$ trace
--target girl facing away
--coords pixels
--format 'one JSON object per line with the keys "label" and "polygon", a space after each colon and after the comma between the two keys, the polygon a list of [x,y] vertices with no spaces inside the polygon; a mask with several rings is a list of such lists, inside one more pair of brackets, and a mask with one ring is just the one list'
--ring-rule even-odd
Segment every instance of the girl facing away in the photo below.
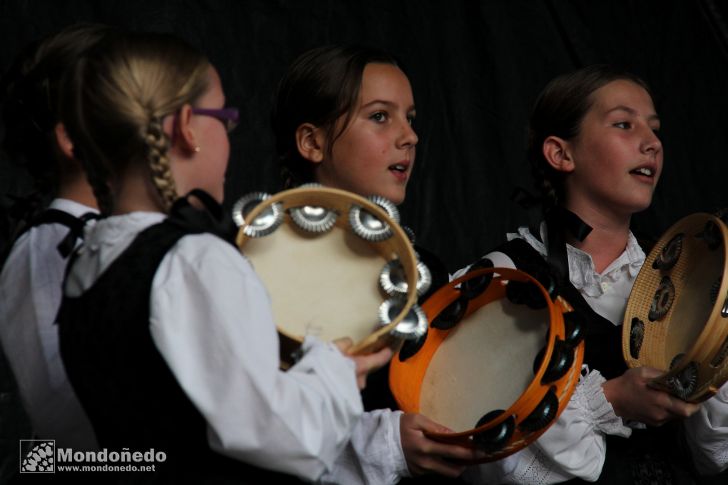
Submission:
{"label": "girl facing away", "polygon": [[[299,56],[291,65],[279,84],[273,111],[272,121],[285,188],[313,182],[353,192],[363,196],[380,195],[397,204],[403,203],[414,164],[418,138],[412,126],[416,111],[409,79],[392,56],[380,50],[356,46],[331,45],[312,49]],[[348,476],[348,483],[396,483],[402,477],[435,473],[451,477],[457,476],[465,469],[457,460],[472,459],[473,451],[460,447],[436,442],[424,436],[426,431],[441,431],[445,428],[420,414],[406,414],[388,409],[375,409],[363,415],[361,432],[352,441],[361,473]],[[395,405],[387,386],[387,373],[379,371],[363,395],[370,408],[390,407]],[[433,272],[434,286],[447,283],[447,272],[435,257],[421,248],[417,248],[419,255]]]}
{"label": "girl facing away", "polygon": [[[25,219],[17,223],[17,236],[5,261],[0,260],[0,341],[16,378],[22,401],[31,421],[33,433],[21,437],[35,436],[55,440],[59,446],[73,447],[80,450],[96,448],[96,441],[91,426],[69,383],[61,361],[55,319],[61,299],[61,286],[69,254],[80,240],[85,218],[97,213],[96,202],[79,162],[72,157],[73,146],[59,118],[60,81],[64,73],[80,56],[103,38],[111,28],[96,24],[76,24],[50,35],[21,54],[15,65],[3,78],[2,115],[5,132],[3,147],[10,158],[26,166],[37,188],[34,199],[43,200],[38,210],[28,212]],[[13,450],[18,448],[14,441]]]}
{"label": "girl facing away", "polygon": [[710,428],[693,419],[684,421],[700,408],[649,386],[650,379],[662,373],[647,367],[627,369],[621,355],[621,325],[630,291],[646,256],[630,229],[631,216],[649,206],[663,166],[663,150],[658,134],[660,123],[649,89],[643,81],[632,74],[599,64],[560,76],[547,85],[536,102],[530,122],[528,154],[544,210],[544,222],[534,228],[523,227],[508,236],[509,241],[485,256],[497,267],[519,268],[536,276],[550,278],[556,283],[557,293],[565,297],[585,319],[586,351],[582,378],[565,411],[547,432],[531,446],[501,461],[468,469],[465,475],[473,483],[554,483],[570,480],[603,483],[693,483],[678,426],[685,425],[701,442],[713,433]]}
{"label": "girl facing away", "polygon": [[237,109],[226,107],[220,78],[207,59],[184,42],[167,34],[119,34],[108,38],[86,56],[64,79],[69,95],[61,105],[62,118],[85,169],[104,218],[88,229],[85,243],[70,266],[59,318],[61,353],[71,381],[95,429],[100,445],[110,450],[121,448],[143,451],[152,448],[166,452],[166,462],[157,464],[152,481],[171,483],[193,482],[258,483],[266,479],[341,482],[331,473],[363,411],[359,391],[368,372],[384,364],[392,354],[388,349],[365,357],[344,357],[345,343],[333,344],[307,338],[302,359],[286,373],[278,370],[278,340],[267,293],[249,263],[234,246],[216,235],[220,229],[218,216],[229,153],[228,131],[237,119]]}

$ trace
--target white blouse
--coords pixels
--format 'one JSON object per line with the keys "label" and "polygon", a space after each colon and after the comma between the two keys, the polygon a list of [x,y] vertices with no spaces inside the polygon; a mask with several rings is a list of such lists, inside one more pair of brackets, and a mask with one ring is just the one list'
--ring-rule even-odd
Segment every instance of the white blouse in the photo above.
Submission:
{"label": "white blouse", "polygon": [[[471,467],[463,477],[471,483],[488,484],[498,483],[541,484],[557,483],[577,477],[589,481],[595,481],[600,475],[606,454],[606,434],[629,437],[632,431],[616,414],[604,395],[602,385],[605,380],[597,370],[590,370],[584,366],[581,379],[569,403],[557,421],[535,442],[525,449],[498,462]],[[630,232],[625,251],[601,273],[596,272],[591,256],[587,253],[567,244],[567,253],[570,281],[581,294],[593,310],[617,326],[621,325],[631,289],[646,256]],[[719,395],[707,401],[696,415],[685,421],[686,434],[699,471],[703,473],[714,473],[728,465],[728,386],[724,386]],[[546,241],[545,224],[541,224],[541,240],[533,236],[527,227],[519,228],[518,233],[508,235],[508,239],[522,238],[541,254],[546,256],[546,248],[542,241]],[[485,255],[497,266],[515,268],[513,261],[501,251]],[[463,268],[455,276],[463,275],[468,268]],[[640,423],[629,423],[631,427],[644,426]]]}
{"label": "white blouse", "polygon": [[[305,356],[286,373],[279,370],[279,343],[268,294],[248,261],[232,246],[209,234],[186,235],[165,255],[154,277],[150,302],[150,331],[154,342],[184,391],[207,421],[209,445],[217,452],[257,466],[327,483],[381,483],[378,477],[383,473],[397,476],[407,472],[399,442],[399,412],[362,413],[362,405],[354,374],[354,362],[342,355],[334,345],[308,337],[304,344]],[[65,290],[68,296],[77,296],[90,287],[98,277],[144,229],[165,219],[162,213],[138,212],[101,220],[87,231],[85,242],[69,276]]]}
{"label": "white blouse", "polygon": [[[71,447],[80,450],[93,449],[97,446],[94,432],[68,380],[60,357],[57,328],[55,321],[61,299],[61,286],[67,263],[56,247],[68,235],[69,227],[58,223],[49,223],[30,228],[16,241],[0,274],[0,340],[16,379],[22,401],[37,437],[56,440],[58,446]],[[48,208],[60,210],[77,217],[96,210],[68,199],[55,199]]]}

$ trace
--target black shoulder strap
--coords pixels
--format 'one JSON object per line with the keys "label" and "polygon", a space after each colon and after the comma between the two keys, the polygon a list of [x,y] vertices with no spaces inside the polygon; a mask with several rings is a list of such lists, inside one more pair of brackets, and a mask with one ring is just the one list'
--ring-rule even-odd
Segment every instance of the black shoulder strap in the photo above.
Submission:
{"label": "black shoulder strap", "polygon": [[61,224],[67,227],[69,231],[66,237],[57,246],[59,252],[64,258],[68,257],[76,246],[78,240],[83,238],[83,230],[86,224],[89,220],[99,218],[99,215],[93,212],[88,212],[78,217],[57,209],[47,209],[31,222],[27,229],[45,224]]}

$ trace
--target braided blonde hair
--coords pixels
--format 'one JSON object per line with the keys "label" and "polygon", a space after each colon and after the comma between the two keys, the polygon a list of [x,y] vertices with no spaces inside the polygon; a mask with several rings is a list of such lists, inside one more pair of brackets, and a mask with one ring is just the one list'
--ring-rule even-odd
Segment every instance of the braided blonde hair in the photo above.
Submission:
{"label": "braided blonde hair", "polygon": [[191,104],[208,89],[210,64],[205,57],[183,41],[168,34],[148,33],[120,33],[109,38],[88,54],[64,80],[63,87],[67,99],[61,102],[61,116],[74,143],[75,154],[82,161],[102,213],[109,213],[113,208],[113,194],[114,182],[132,164],[142,164],[148,169],[163,208],[167,212],[178,196],[171,171],[168,150],[171,143],[169,137],[163,130],[163,118],[173,115],[185,104]]}

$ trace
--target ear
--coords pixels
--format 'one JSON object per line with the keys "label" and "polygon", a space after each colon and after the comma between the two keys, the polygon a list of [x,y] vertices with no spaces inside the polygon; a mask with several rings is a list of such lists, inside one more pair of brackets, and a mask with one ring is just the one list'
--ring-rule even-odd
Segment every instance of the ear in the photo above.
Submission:
{"label": "ear", "polygon": [[54,131],[54,135],[56,143],[59,148],[61,153],[68,159],[74,159],[73,148],[73,143],[69,137],[64,125],[64,124],[59,122],[55,124]]}
{"label": "ear", "polygon": [[544,157],[551,167],[560,172],[568,173],[573,171],[575,167],[570,151],[569,143],[561,138],[554,136],[548,136],[543,143],[543,153]]}
{"label": "ear", "polygon": [[323,161],[324,157],[324,138],[320,129],[311,123],[303,123],[296,129],[295,136],[296,146],[299,153],[304,159],[314,163],[319,163]]}
{"label": "ear", "polygon": [[172,136],[173,144],[178,146],[182,151],[191,154],[200,150],[195,138],[194,132],[191,126],[192,113],[192,109],[189,104],[185,104],[178,112],[176,116],[176,120],[172,127]]}

